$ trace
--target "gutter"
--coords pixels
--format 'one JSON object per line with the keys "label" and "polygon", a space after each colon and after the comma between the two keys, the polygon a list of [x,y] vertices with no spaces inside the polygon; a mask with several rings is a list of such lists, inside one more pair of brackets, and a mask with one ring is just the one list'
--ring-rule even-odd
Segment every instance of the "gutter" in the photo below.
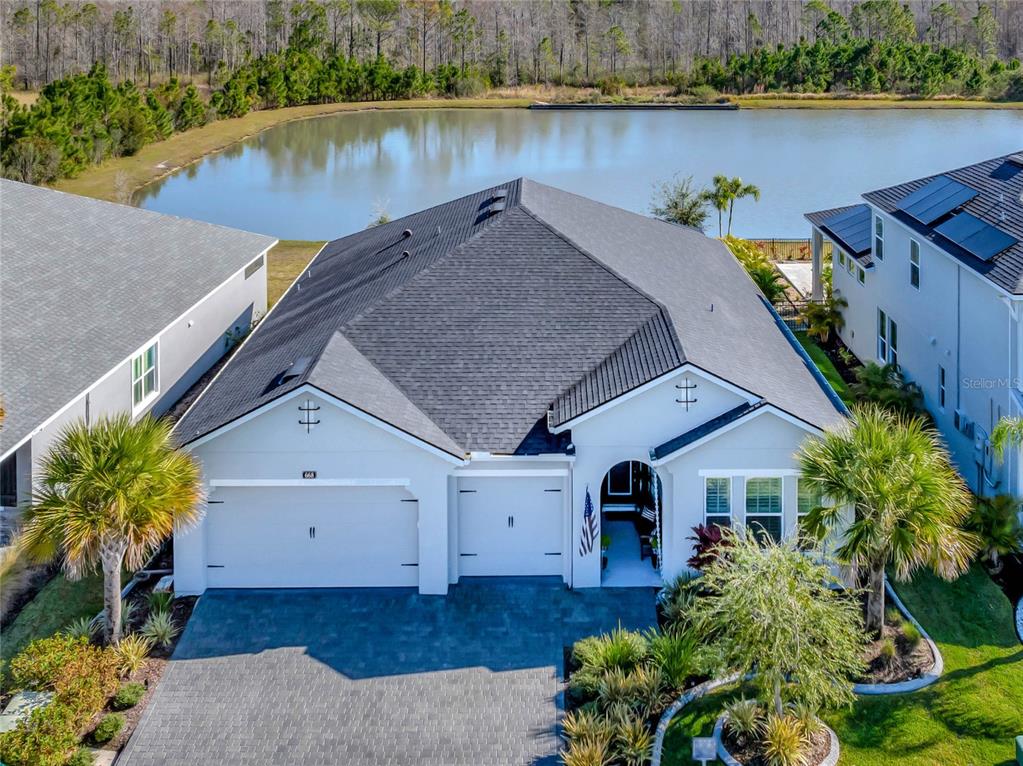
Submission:
{"label": "gutter", "polygon": [[831,402],[839,412],[848,417],[852,416],[850,410],[834,390],[790,329],[784,322],[771,303],[761,295],[760,299],[771,314],[776,324],[786,339],[802,360],[805,366]]}

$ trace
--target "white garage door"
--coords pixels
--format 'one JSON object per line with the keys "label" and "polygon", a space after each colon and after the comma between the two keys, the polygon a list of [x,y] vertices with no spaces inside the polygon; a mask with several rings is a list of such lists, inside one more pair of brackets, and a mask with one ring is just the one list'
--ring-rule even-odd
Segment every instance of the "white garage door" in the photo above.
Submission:
{"label": "white garage door", "polygon": [[418,586],[418,505],[407,491],[398,488],[296,487],[292,488],[220,488],[212,494],[207,517],[207,581],[209,587],[311,587]]}
{"label": "white garage door", "polygon": [[460,575],[480,576],[561,575],[564,514],[563,480],[559,478],[489,478],[461,479],[459,485],[459,557]]}

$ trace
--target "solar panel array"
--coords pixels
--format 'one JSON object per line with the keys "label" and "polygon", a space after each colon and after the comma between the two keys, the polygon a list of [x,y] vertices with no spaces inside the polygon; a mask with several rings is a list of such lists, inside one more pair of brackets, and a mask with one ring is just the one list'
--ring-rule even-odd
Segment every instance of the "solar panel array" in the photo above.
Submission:
{"label": "solar panel array", "polygon": [[852,254],[858,256],[869,252],[871,248],[871,212],[869,206],[864,204],[855,206],[851,209],[833,215],[823,220],[820,225],[828,230],[835,240],[836,238],[842,247]]}
{"label": "solar panel array", "polygon": [[935,231],[973,255],[987,261],[1019,241],[1006,233],[990,225],[969,213],[963,212],[936,227]]}
{"label": "solar panel array", "polygon": [[922,187],[908,195],[899,202],[896,209],[904,212],[925,225],[929,225],[977,196],[977,191],[945,175],[941,175],[933,179]]}

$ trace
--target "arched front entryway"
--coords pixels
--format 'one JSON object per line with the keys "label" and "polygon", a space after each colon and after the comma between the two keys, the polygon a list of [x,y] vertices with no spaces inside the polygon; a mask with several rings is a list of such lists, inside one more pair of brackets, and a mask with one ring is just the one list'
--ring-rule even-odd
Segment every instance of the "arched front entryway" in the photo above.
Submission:
{"label": "arched front entryway", "polygon": [[636,587],[660,585],[663,489],[656,471],[645,462],[628,460],[616,464],[609,469],[602,480],[600,493],[601,543],[601,585],[609,587]]}

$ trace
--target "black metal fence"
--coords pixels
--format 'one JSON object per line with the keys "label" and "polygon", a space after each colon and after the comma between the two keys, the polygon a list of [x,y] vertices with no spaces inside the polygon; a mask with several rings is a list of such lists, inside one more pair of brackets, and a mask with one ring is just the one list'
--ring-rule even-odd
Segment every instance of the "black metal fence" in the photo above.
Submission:
{"label": "black metal fence", "polygon": [[813,303],[821,303],[821,301],[804,300],[800,301],[796,301],[786,300],[775,306],[776,311],[789,329],[793,331],[804,331],[808,329],[808,324],[805,317],[805,310],[807,306]]}

